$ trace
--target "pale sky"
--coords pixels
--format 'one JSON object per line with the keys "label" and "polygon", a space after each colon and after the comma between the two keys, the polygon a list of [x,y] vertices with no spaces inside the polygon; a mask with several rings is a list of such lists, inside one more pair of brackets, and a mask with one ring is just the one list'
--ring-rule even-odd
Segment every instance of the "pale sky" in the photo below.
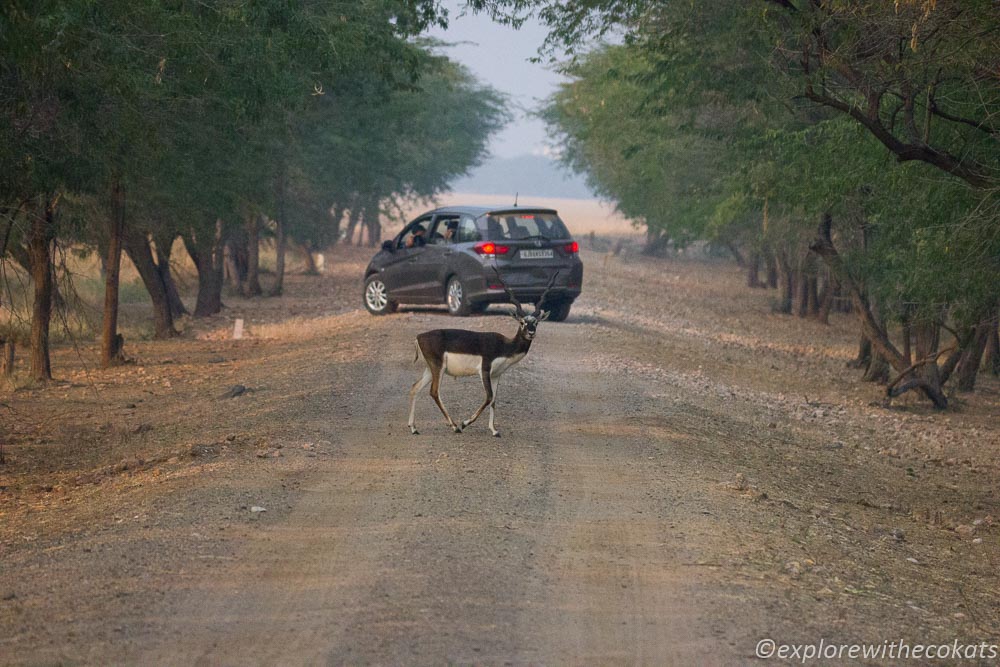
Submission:
{"label": "pale sky", "polygon": [[529,63],[546,39],[548,30],[536,20],[528,21],[518,30],[495,23],[486,15],[463,14],[460,0],[445,0],[441,3],[449,10],[449,27],[446,31],[438,28],[429,31],[428,36],[456,44],[443,50],[452,59],[465,65],[481,81],[508,95],[511,100],[523,109],[514,109],[514,118],[508,127],[493,137],[491,148],[495,156],[504,158],[533,153],[538,154],[545,153],[546,141],[545,125],[539,120],[527,117],[527,112],[539,109],[542,100],[555,91],[558,84],[565,79],[542,64]]}

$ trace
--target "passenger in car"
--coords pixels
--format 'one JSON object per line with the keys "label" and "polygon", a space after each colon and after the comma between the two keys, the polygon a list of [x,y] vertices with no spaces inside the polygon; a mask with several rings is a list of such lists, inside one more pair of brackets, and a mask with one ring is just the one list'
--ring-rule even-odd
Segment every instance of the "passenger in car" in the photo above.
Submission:
{"label": "passenger in car", "polygon": [[426,229],[421,225],[417,225],[412,231],[410,236],[407,239],[405,244],[407,248],[422,247],[426,244]]}

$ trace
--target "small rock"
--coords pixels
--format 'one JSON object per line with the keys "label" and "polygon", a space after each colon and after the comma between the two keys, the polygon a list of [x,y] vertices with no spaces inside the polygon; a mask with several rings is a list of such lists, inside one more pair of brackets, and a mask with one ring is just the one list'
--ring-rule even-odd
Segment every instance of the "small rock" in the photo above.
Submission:
{"label": "small rock", "polygon": [[225,440],[228,442],[232,442],[236,440],[236,435],[232,434],[226,436]]}
{"label": "small rock", "polygon": [[207,360],[207,363],[212,364],[220,363],[225,362],[225,358],[221,356],[213,356]]}
{"label": "small rock", "polygon": [[129,403],[125,405],[126,410],[127,409],[134,409],[138,406],[134,403]]}
{"label": "small rock", "polygon": [[914,564],[919,564],[919,562],[916,558],[912,557],[908,557],[906,560]]}
{"label": "small rock", "polygon": [[728,483],[728,487],[734,490],[739,491],[745,491],[750,488],[750,486],[745,477],[744,473],[737,473],[733,481]]}
{"label": "small rock", "polygon": [[903,530],[898,528],[894,528],[891,532],[892,536],[898,541],[905,541],[905,534]]}
{"label": "small rock", "polygon": [[259,506],[254,505],[250,509],[251,513],[258,513],[267,512],[266,508]]}
{"label": "small rock", "polygon": [[955,527],[954,531],[962,536],[968,536],[972,535],[976,531],[974,526],[962,524]]}
{"label": "small rock", "polygon": [[225,393],[219,398],[225,399],[230,398],[234,398],[242,395],[247,392],[247,387],[241,384],[237,384],[232,387]]}
{"label": "small rock", "polygon": [[802,566],[799,562],[795,561],[791,561],[785,564],[784,569],[791,577],[796,578],[802,574],[803,570]]}
{"label": "small rock", "polygon": [[973,544],[980,544],[983,542],[983,538],[979,537],[975,538],[972,541]]}

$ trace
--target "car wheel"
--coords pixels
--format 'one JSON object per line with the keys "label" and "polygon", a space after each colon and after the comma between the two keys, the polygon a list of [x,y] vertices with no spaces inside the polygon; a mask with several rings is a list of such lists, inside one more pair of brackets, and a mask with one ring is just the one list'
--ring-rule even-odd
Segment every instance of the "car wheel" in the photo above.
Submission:
{"label": "car wheel", "polygon": [[398,305],[388,297],[388,289],[380,275],[376,274],[369,277],[365,282],[364,295],[364,305],[369,312],[375,315],[381,315],[394,312]]}
{"label": "car wheel", "polygon": [[458,316],[467,316],[472,312],[472,308],[463,286],[462,282],[458,276],[452,276],[447,283],[446,294],[448,310],[450,314]]}
{"label": "car wheel", "polygon": [[550,305],[548,321],[563,322],[568,318],[572,305],[572,301],[565,300],[557,302]]}

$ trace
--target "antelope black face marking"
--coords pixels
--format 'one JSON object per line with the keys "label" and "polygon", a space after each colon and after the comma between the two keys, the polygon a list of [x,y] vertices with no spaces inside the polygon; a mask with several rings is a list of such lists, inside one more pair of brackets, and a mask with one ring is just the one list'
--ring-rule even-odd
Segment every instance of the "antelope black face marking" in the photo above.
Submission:
{"label": "antelope black face marking", "polygon": [[[552,277],[546,289],[538,300],[534,312],[526,315],[521,305],[497,273],[498,278],[515,306],[514,318],[519,322],[518,331],[512,339],[495,332],[476,332],[458,329],[438,329],[419,334],[416,339],[417,357],[422,356],[427,366],[421,378],[412,385],[410,392],[411,401],[408,424],[412,434],[418,434],[414,420],[416,397],[421,389],[430,383],[430,394],[453,430],[458,433],[475,421],[488,406],[490,411],[489,430],[494,437],[500,435],[494,424],[496,394],[499,377],[528,353],[539,323],[548,317],[548,313],[540,310],[558,274],[558,270]],[[477,411],[468,419],[456,424],[447,411],[440,398],[440,380],[445,374],[457,377],[480,375],[487,398]]]}

